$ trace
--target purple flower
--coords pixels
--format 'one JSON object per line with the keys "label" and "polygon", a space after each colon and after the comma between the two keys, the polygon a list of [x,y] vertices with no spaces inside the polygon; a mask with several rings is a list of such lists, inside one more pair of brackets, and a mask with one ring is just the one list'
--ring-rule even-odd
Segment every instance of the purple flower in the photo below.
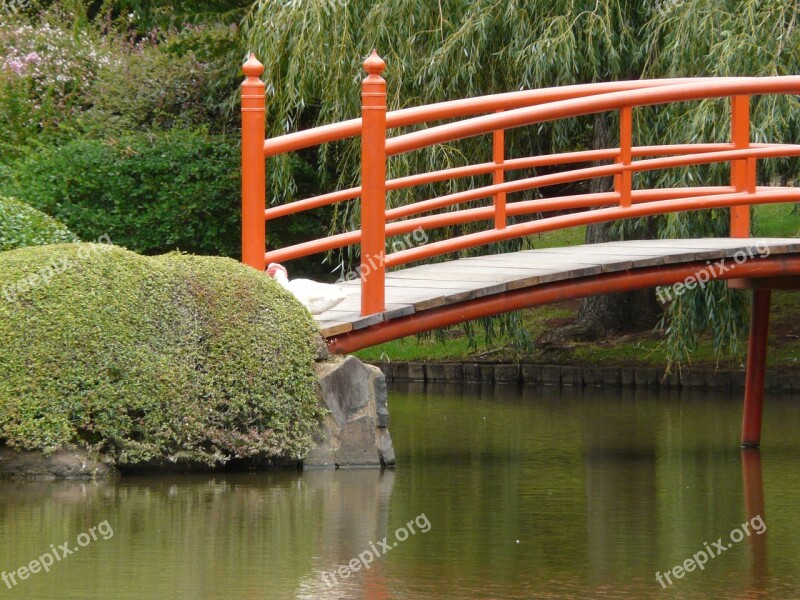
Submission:
{"label": "purple flower", "polygon": [[24,66],[22,62],[18,60],[12,60],[9,64],[10,69],[14,72],[18,74],[22,72]]}
{"label": "purple flower", "polygon": [[29,63],[35,63],[40,61],[40,57],[36,51],[30,53],[25,57],[25,61]]}

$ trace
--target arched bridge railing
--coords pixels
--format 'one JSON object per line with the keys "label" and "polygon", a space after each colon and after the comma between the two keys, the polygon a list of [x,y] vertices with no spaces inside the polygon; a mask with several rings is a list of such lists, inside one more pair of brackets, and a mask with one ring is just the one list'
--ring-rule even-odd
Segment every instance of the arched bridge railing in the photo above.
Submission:
{"label": "arched bridge railing", "polygon": [[[800,145],[750,143],[750,96],[769,94],[800,94],[800,77],[662,79],[589,84],[497,94],[387,112],[383,61],[374,51],[363,64],[368,76],[362,81],[362,117],[265,140],[265,85],[259,78],[264,68],[252,54],[242,68],[246,78],[242,85],[242,152],[243,262],[264,271],[267,262],[284,261],[357,244],[361,246],[362,316],[385,310],[385,269],[473,247],[562,228],[681,211],[731,207],[731,237],[749,237],[749,206],[764,203],[800,201],[800,189],[756,185],[757,159],[800,156]],[[266,208],[265,159],[271,156],[360,135],[362,149],[361,186]],[[633,147],[632,110],[637,107],[710,98],[729,98],[731,103],[731,142]],[[620,147],[507,159],[504,150],[505,129],[607,111],[619,111]],[[361,198],[361,229],[268,251],[265,244],[265,222],[315,208]],[[387,157],[482,134],[492,134],[492,161],[386,180]],[[729,162],[731,166],[730,185],[660,189],[633,189],[632,174],[674,167]],[[386,192],[480,174],[492,174],[493,184],[386,210]],[[489,229],[386,254],[386,237],[477,221],[490,221]],[[606,176],[614,177],[614,191],[508,202],[507,194],[553,185]],[[614,162],[505,182],[505,173],[515,170],[593,162]],[[392,137],[385,135],[392,129],[453,119],[459,120]],[[491,205],[430,214],[437,210],[480,199],[491,199]],[[508,225],[508,216],[562,213]],[[563,210],[596,209],[566,214]]]}

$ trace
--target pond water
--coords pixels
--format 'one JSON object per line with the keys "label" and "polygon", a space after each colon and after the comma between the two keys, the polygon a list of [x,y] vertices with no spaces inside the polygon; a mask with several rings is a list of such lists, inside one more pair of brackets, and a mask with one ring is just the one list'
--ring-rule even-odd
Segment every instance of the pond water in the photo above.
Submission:
{"label": "pond water", "polygon": [[[9,583],[0,582],[0,597],[34,599],[393,599],[800,598],[800,401],[791,397],[768,397],[762,452],[739,451],[740,397],[625,390],[395,385],[390,391],[391,430],[399,460],[396,471],[287,472],[126,478],[116,482],[0,483],[0,567]],[[8,574],[40,557],[53,565],[12,585]],[[695,556],[683,573],[672,568]]]}

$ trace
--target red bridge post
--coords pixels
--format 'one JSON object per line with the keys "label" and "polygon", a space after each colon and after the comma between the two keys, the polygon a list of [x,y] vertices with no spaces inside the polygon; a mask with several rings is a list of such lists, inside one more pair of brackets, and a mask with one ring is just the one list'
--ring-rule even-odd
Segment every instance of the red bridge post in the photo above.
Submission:
{"label": "red bridge post", "polygon": [[[493,184],[498,185],[504,183],[505,177],[505,171],[503,167],[505,160],[505,129],[498,129],[493,132],[493,161],[496,167],[493,173]],[[496,229],[504,229],[507,223],[506,208],[506,192],[496,192],[493,197],[495,226]],[[502,112],[501,109],[496,112]]]}
{"label": "red bridge post", "polygon": [[246,77],[241,86],[242,144],[242,262],[264,272],[266,267],[266,237],[265,214],[266,195],[265,140],[265,85],[259,76],[265,71],[263,66],[252,53],[241,69]]}
{"label": "red bridge post", "polygon": [[618,158],[614,161],[625,168],[620,174],[615,176],[614,180],[615,184],[615,191],[620,195],[620,207],[631,207],[632,203],[632,172],[626,168],[631,166],[632,156],[632,106],[625,106],[620,109],[620,152]]}
{"label": "red bridge post", "polygon": [[[750,96],[734,96],[731,100],[731,137],[734,148],[740,150],[750,148]],[[731,184],[737,192],[756,193],[755,158],[731,161]],[[750,205],[731,207],[730,212],[731,223],[730,236],[736,238],[745,238],[750,237]]]}
{"label": "red bridge post", "polygon": [[762,416],[764,397],[764,384],[765,376],[771,289],[754,289],[747,362],[746,369],[745,394],[743,413],[741,443],[742,447],[756,447],[760,446]]}
{"label": "red bridge post", "polygon": [[382,312],[385,308],[385,245],[386,153],[385,149],[386,135],[386,81],[380,76],[386,65],[374,49],[370,56],[364,61],[363,66],[368,75],[362,82],[362,131],[361,182],[362,186],[361,207],[361,312],[363,316]]}

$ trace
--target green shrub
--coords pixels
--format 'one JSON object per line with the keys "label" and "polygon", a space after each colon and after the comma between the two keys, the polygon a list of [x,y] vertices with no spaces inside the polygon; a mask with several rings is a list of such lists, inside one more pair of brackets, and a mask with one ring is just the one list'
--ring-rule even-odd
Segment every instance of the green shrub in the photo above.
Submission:
{"label": "green shrub", "polygon": [[311,446],[310,436],[320,412],[315,395],[313,336],[317,330],[308,312],[268,276],[228,259],[173,254],[147,258],[107,244],[71,244],[20,249],[0,254],[0,440],[15,448],[46,451],[69,446],[88,447],[119,466],[188,461],[217,465],[233,458],[301,457]]}
{"label": "green shrub", "polygon": [[10,250],[22,247],[73,242],[79,241],[65,226],[43,213],[17,200],[0,197],[0,251]]}
{"label": "green shrub", "polygon": [[[230,127],[238,131],[239,125],[238,102],[238,92],[243,76],[238,66],[242,61],[242,54],[238,28],[235,20],[227,25],[223,22],[188,24],[184,24],[176,31],[165,39],[160,45],[163,52],[179,56],[190,53],[203,64],[207,76],[208,86],[203,92],[206,106],[213,110],[215,115],[215,127]],[[235,11],[231,11],[222,17],[228,20]]]}
{"label": "green shrub", "polygon": [[198,60],[192,51],[182,55],[164,53],[159,46],[146,45],[127,50],[118,54],[116,63],[101,70],[92,85],[93,104],[79,118],[82,128],[98,137],[117,136],[122,132],[136,131],[167,130],[179,127],[192,127],[205,126],[218,131],[222,117],[216,108],[222,104],[221,91],[215,87],[215,74],[209,65]]}
{"label": "green shrub", "polygon": [[[128,135],[117,141],[78,139],[59,147],[43,148],[12,165],[13,177],[0,182],[0,194],[14,196],[59,219],[82,239],[92,240],[106,234],[114,243],[144,254],[159,254],[176,249],[197,254],[226,256],[239,259],[241,239],[240,149],[237,136],[210,135],[200,131],[176,130],[164,133]],[[334,206],[284,219],[267,227],[270,247],[279,247],[326,235]],[[292,156],[290,167],[301,187],[292,197],[304,197],[312,194],[317,182],[313,171],[300,157]],[[319,256],[296,263],[292,272],[318,275]],[[278,193],[272,188],[268,194],[274,199]]]}
{"label": "green shrub", "polygon": [[7,161],[20,155],[20,147],[31,143],[43,133],[51,137],[63,137],[70,134],[73,117],[92,103],[91,84],[102,69],[115,63],[112,38],[104,38],[92,29],[74,31],[64,24],[58,15],[43,13],[40,20],[34,25],[15,18],[3,18],[0,22],[0,105],[0,121],[3,125],[3,134],[0,138],[0,161]]}
{"label": "green shrub", "polygon": [[177,130],[156,135],[142,134],[127,136],[115,142],[87,139],[79,139],[58,147],[45,148],[14,165],[15,180],[9,193],[62,221],[82,239],[93,240],[105,234],[117,244],[145,254],[160,254],[174,249],[208,255],[238,256],[240,245],[240,183],[239,150],[234,142],[222,137],[197,132]]}
{"label": "green shrub", "polygon": [[238,116],[232,100],[241,79],[236,29],[222,25],[188,25],[160,32],[134,43],[128,37],[131,32],[106,29],[106,25],[83,23],[76,27],[72,11],[63,12],[56,5],[29,17],[20,13],[0,21],[0,116],[4,135],[0,137],[0,162],[10,162],[24,154],[24,148],[87,134],[100,138],[119,136],[131,131],[164,130],[202,125],[215,133],[238,128]]}

